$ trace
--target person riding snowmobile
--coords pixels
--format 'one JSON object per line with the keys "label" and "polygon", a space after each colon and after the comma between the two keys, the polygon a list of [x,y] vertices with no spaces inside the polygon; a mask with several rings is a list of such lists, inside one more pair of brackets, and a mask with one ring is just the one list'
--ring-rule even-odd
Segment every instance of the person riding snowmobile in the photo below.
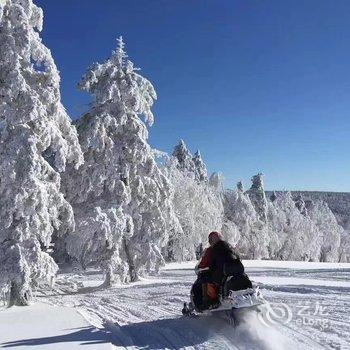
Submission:
{"label": "person riding snowmobile", "polygon": [[[198,312],[202,310],[207,309],[212,302],[208,296],[208,285],[212,283],[212,277],[210,272],[209,267],[211,263],[212,255],[211,247],[207,247],[204,251],[198,263],[195,268],[195,271],[197,275],[197,279],[194,283],[191,290],[192,300]],[[213,299],[217,295],[212,295]]]}
{"label": "person riding snowmobile", "polygon": [[227,283],[227,287],[231,290],[239,290],[253,287],[250,281],[244,272],[244,268],[239,256],[231,245],[223,239],[220,233],[214,231],[209,234],[208,238],[210,246],[204,252],[199,262],[196,267],[197,279],[193,285],[191,292],[194,305],[197,311],[202,311],[209,308],[214,308],[220,305],[220,294],[222,294],[222,288],[228,276],[233,276]]}

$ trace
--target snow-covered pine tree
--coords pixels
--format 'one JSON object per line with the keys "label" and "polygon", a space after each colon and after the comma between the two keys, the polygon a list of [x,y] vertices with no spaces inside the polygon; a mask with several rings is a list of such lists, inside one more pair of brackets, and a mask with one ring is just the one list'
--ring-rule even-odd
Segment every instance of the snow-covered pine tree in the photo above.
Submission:
{"label": "snow-covered pine tree", "polygon": [[246,192],[249,196],[261,221],[265,223],[266,223],[267,217],[267,201],[264,189],[263,182],[263,174],[261,173],[257,173],[259,174],[253,176],[251,180],[252,182],[251,188]]}
{"label": "snow-covered pine tree", "polygon": [[110,284],[115,276],[123,281],[137,279],[137,276],[146,272],[157,271],[163,261],[160,248],[167,243],[171,212],[171,196],[169,183],[157,166],[151,149],[147,142],[148,132],[146,125],[140,118],[144,117],[149,126],[154,122],[151,107],[157,95],[151,83],[139,74],[127,57],[121,36],[117,48],[105,63],[92,65],[79,84],[79,88],[92,94],[93,102],[91,110],[80,119],[77,124],[79,137],[84,154],[85,163],[78,173],[73,171],[68,173],[65,190],[69,199],[73,206],[76,217],[76,230],[67,240],[67,249],[70,255],[81,261],[84,265],[97,264],[106,270],[106,283]]}
{"label": "snow-covered pine tree", "polygon": [[239,181],[236,186],[237,190],[241,192],[244,192],[244,186],[242,182],[243,181]]}
{"label": "snow-covered pine tree", "polygon": [[320,250],[319,261],[324,262],[338,262],[339,258],[339,253],[341,240],[344,230],[341,226],[339,226],[336,219],[334,215],[327,205],[324,201],[317,200],[309,203],[307,210],[309,216],[316,226],[319,232],[320,238]]}
{"label": "snow-covered pine tree", "polygon": [[342,234],[341,235],[341,239],[339,251],[339,262],[350,262],[350,232],[344,230]]}
{"label": "snow-covered pine tree", "polygon": [[41,9],[33,4],[32,0],[8,0],[0,4],[0,147],[0,265],[0,289],[7,289],[10,293],[10,304],[27,305],[30,300],[32,286],[44,279],[48,280],[55,275],[58,267],[45,250],[49,247],[54,230],[61,232],[74,227],[73,213],[71,207],[60,192],[60,172],[65,171],[66,163],[72,162],[76,167],[83,161],[76,132],[60,101],[59,82],[59,75],[49,49],[44,46],[39,35],[42,28],[43,14]]}
{"label": "snow-covered pine tree", "polygon": [[269,252],[271,259],[293,260],[318,261],[321,245],[320,232],[315,224],[308,215],[303,215],[297,208],[290,192],[281,192],[276,194],[276,199],[272,202],[268,202],[268,227],[270,235]]}
{"label": "snow-covered pine tree", "polygon": [[193,159],[195,175],[196,180],[200,182],[204,182],[208,181],[208,176],[206,166],[202,158],[199,150],[197,150],[197,151],[193,157]]}
{"label": "snow-covered pine tree", "polygon": [[189,173],[186,175],[193,176],[191,175],[195,173],[195,165],[193,161],[193,158],[184,141],[181,139],[180,141],[174,148],[172,155],[176,160],[177,158],[177,167],[183,172]]}
{"label": "snow-covered pine tree", "polygon": [[273,193],[270,195],[269,200],[272,202],[274,202],[277,198],[276,192],[274,190]]}
{"label": "snow-covered pine tree", "polygon": [[268,257],[267,247],[269,242],[269,238],[266,226],[260,219],[247,193],[245,193],[239,188],[242,186],[238,186],[238,188],[234,190],[225,190],[224,195],[224,214],[225,222],[231,223],[235,225],[239,231],[239,235],[235,234],[235,239],[237,242],[237,248],[239,252],[244,258],[257,259]]}
{"label": "snow-covered pine tree", "polygon": [[294,200],[296,206],[302,215],[307,215],[307,211],[304,199],[303,199],[302,195],[298,195]]}
{"label": "snow-covered pine tree", "polygon": [[222,173],[218,172],[213,172],[210,177],[209,182],[210,187],[214,188],[217,192],[221,194],[223,192],[224,182],[224,178]]}
{"label": "snow-covered pine tree", "polygon": [[[174,149],[173,156],[168,158],[167,162],[164,162],[163,171],[174,189],[173,206],[179,224],[181,229],[174,230],[170,237],[166,255],[172,260],[177,260],[177,261],[194,259],[196,250],[200,244],[207,244],[208,233],[214,230],[220,231],[222,226],[223,213],[222,198],[222,177],[218,174],[213,176],[216,181],[211,184],[207,181],[200,181],[195,175],[195,169],[192,157],[184,142],[181,141]],[[204,168],[206,167],[203,161]]]}

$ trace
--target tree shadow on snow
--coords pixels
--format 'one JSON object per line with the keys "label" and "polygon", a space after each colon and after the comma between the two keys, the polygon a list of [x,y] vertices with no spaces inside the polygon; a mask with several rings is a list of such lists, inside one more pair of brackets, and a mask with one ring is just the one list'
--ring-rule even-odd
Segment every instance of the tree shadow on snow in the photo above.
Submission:
{"label": "tree shadow on snow", "polygon": [[136,323],[120,326],[111,322],[106,322],[103,329],[97,329],[94,327],[88,327],[80,328],[68,334],[47,337],[17,340],[0,344],[1,348],[7,348],[25,346],[35,348],[35,346],[51,344],[75,342],[80,342],[80,345],[88,345],[108,343],[123,347],[134,346],[150,350],[161,349],[165,348],[174,350],[203,343],[210,338],[209,334],[209,330],[205,320],[200,318],[194,319],[177,317],[152,321]]}
{"label": "tree shadow on snow", "polygon": [[87,327],[79,328],[73,332],[66,334],[54,336],[37,338],[19,340],[2,343],[0,345],[3,348],[9,348],[13,347],[26,346],[35,349],[35,346],[51,344],[63,343],[76,342],[81,342],[81,345],[86,345],[108,343],[111,341],[106,335],[106,332],[98,329],[92,326]]}

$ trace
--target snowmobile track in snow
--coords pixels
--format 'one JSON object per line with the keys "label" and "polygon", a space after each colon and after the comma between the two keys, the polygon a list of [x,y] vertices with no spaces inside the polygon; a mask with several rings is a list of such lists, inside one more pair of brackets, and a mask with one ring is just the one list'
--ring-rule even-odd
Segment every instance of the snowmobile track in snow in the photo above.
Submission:
{"label": "snowmobile track in snow", "polygon": [[[173,265],[162,271],[159,277],[144,279],[134,284],[113,287],[108,289],[94,288],[102,282],[100,274],[91,272],[87,275],[69,274],[61,274],[58,278],[58,286],[65,286],[68,280],[71,287],[75,284],[75,288],[68,294],[57,288],[56,295],[46,296],[44,292],[39,299],[53,304],[74,307],[93,325],[106,333],[115,349],[247,349],[251,350],[326,349],[336,349],[345,350],[350,349],[350,326],[347,320],[350,303],[350,296],[341,293],[343,286],[335,290],[330,286],[328,294],[322,285],[323,272],[317,269],[315,281],[312,270],[298,271],[298,277],[312,280],[311,285],[293,285],[294,270],[279,269],[259,267],[260,262],[257,262],[258,267],[248,268],[247,272],[253,280],[263,280],[265,284],[260,283],[264,297],[272,303],[286,303],[296,316],[299,304],[320,301],[328,313],[329,329],[324,329],[315,325],[298,326],[294,319],[287,325],[277,323],[267,327],[261,322],[256,311],[247,309],[240,313],[238,325],[234,327],[228,323],[224,312],[217,312],[211,315],[204,314],[197,317],[185,317],[181,315],[182,301],[186,299],[195,277],[189,264]],[[277,278],[288,275],[291,283],[284,286],[268,283],[263,279],[272,277]],[[350,274],[350,270],[334,273],[339,280],[344,273],[344,282]]]}

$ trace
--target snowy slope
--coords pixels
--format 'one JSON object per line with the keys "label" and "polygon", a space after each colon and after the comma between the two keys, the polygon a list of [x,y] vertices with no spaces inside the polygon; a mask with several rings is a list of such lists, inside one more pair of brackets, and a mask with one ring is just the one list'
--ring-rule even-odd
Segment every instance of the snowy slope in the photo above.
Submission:
{"label": "snowy slope", "polygon": [[[56,327],[56,333],[50,328],[31,334],[17,334],[18,320],[4,327],[2,321],[8,317],[6,313],[17,312],[16,308],[0,313],[0,334],[7,333],[5,340],[1,337],[0,346],[24,349],[43,349],[59,340],[58,349],[71,349],[79,343],[90,344],[91,348],[97,349],[109,345],[116,349],[183,349],[309,349],[350,349],[350,325],[349,321],[350,299],[350,264],[331,264],[296,262],[245,261],[248,273],[253,280],[261,286],[264,296],[271,304],[273,313],[250,311],[242,311],[235,314],[240,323],[235,329],[229,324],[224,313],[218,313],[214,315],[202,315],[197,318],[183,318],[180,314],[183,301],[187,299],[190,287],[195,278],[193,271],[194,262],[167,265],[162,271],[160,276],[144,279],[134,284],[113,287],[108,289],[98,288],[104,278],[96,271],[91,270],[87,274],[67,273],[59,275],[55,291],[44,291],[37,297],[38,301],[57,305],[60,309],[50,307],[46,309],[52,320],[59,321],[56,310],[64,310],[72,325],[65,327]],[[39,322],[43,319],[35,314],[43,305],[39,304],[26,312]],[[87,327],[78,315],[73,312],[74,308],[94,327]],[[291,317],[286,325],[286,314],[279,313],[283,309],[288,311]],[[67,332],[69,336],[61,336],[62,332]],[[22,340],[29,338],[40,338],[36,340]],[[35,343],[41,346],[30,347]]]}

